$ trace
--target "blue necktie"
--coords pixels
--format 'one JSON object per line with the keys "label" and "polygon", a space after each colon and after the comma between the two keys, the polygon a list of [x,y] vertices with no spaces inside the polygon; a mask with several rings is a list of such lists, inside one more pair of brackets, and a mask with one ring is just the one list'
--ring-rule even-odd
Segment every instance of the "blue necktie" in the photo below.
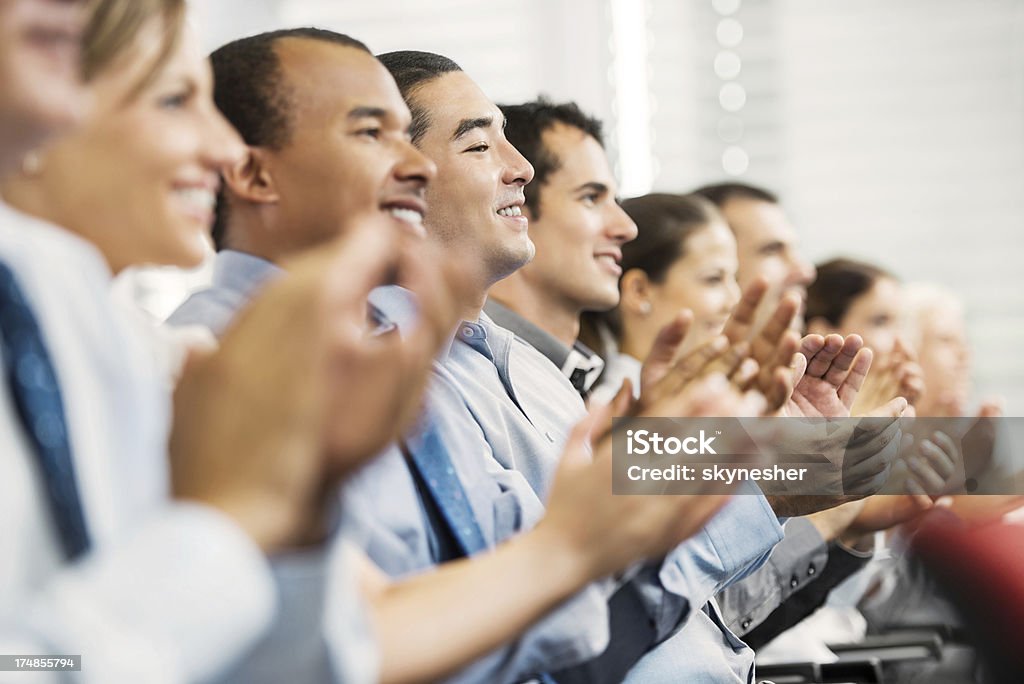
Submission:
{"label": "blue necktie", "polygon": [[488,548],[458,476],[433,422],[428,420],[417,432],[406,441],[411,463],[417,469],[463,554],[468,556]]}
{"label": "blue necktie", "polygon": [[3,349],[4,372],[13,401],[26,433],[33,445],[45,484],[48,501],[66,557],[71,560],[88,550],[90,543],[72,461],[62,401],[57,379],[38,324],[11,269],[0,261],[0,343]]}

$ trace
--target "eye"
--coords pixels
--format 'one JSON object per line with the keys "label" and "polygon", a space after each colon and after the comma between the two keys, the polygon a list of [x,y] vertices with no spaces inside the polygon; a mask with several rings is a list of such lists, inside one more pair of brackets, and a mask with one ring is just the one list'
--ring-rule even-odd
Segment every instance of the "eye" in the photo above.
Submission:
{"label": "eye", "polygon": [[716,285],[724,282],[724,276],[721,274],[714,274],[716,275],[707,276],[704,280],[705,283],[709,285]]}
{"label": "eye", "polygon": [[489,149],[489,145],[485,143],[481,143],[465,150],[467,152],[485,152]]}
{"label": "eye", "polygon": [[591,192],[583,195],[580,198],[583,203],[588,206],[592,206],[596,205],[600,198],[599,194],[595,192]]}
{"label": "eye", "polygon": [[881,314],[871,318],[870,322],[872,326],[877,327],[885,327],[890,323],[892,319],[889,315],[885,314]]}
{"label": "eye", "polygon": [[380,140],[382,133],[381,127],[367,127],[358,130],[357,135],[366,137],[370,138],[374,140]]}
{"label": "eye", "polygon": [[183,91],[171,94],[161,97],[158,102],[160,108],[165,109],[179,109],[184,107],[188,102],[190,98],[190,93],[187,91]]}

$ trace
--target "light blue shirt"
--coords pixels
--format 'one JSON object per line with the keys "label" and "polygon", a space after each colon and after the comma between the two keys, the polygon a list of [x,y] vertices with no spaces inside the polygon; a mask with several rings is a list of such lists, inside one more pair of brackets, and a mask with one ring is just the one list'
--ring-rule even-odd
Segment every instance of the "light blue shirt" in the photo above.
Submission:
{"label": "light blue shirt", "polygon": [[[525,341],[497,325],[484,312],[476,322],[462,321],[449,351],[442,361],[459,385],[496,458],[503,466],[521,471],[542,498],[547,496],[562,449],[572,428],[587,412],[582,399],[559,369]],[[722,623],[713,602],[703,610],[691,611],[691,607],[704,606],[722,589],[760,567],[774,545],[783,538],[782,525],[756,487],[735,498],[696,535],[674,549],[655,572],[645,567],[635,579],[660,640],[680,634],[685,617],[695,612],[690,636],[665,642],[641,660],[642,664],[663,648],[687,651],[678,655],[689,667],[663,672],[675,681],[690,681],[680,673],[690,672],[701,677],[706,655],[686,648],[686,642],[719,644],[730,651],[712,662],[711,676],[747,679],[752,675],[753,653]],[[379,288],[371,294],[371,302],[402,328],[410,324],[409,316],[416,314],[407,292],[395,287]]]}
{"label": "light blue shirt", "polygon": [[[425,571],[438,563],[439,540],[400,449],[393,444],[346,482],[342,495],[344,509],[343,522],[344,539],[359,546],[383,570],[394,577]],[[519,532],[532,527],[543,515],[543,504],[523,475],[498,463],[449,371],[437,363],[426,394],[423,420],[431,420],[441,437],[488,546],[492,547]],[[491,654],[451,679],[460,682],[516,682],[542,671],[561,669],[592,658],[604,650],[608,639],[607,588],[596,584],[585,589],[522,636],[520,640]],[[217,334],[224,332],[232,318],[262,284],[283,272],[267,260],[227,249],[216,256],[212,287],[193,294],[168,320],[169,325],[204,325]],[[395,310],[410,306],[408,298],[395,301]]]}

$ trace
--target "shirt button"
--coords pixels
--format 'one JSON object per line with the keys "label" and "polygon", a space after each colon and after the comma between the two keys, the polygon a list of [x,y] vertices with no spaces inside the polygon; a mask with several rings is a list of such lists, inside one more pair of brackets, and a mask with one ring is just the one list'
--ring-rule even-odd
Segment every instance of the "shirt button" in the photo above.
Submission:
{"label": "shirt button", "polygon": [[468,326],[464,326],[461,330],[461,332],[464,337],[471,338],[474,336],[474,332],[472,328]]}
{"label": "shirt button", "polygon": [[753,621],[749,618],[742,620],[741,627],[741,629],[745,631],[745,630],[749,629],[750,626],[752,622]]}
{"label": "shirt button", "polygon": [[812,576],[816,574],[816,569],[814,566],[810,566],[807,571],[808,576]]}
{"label": "shirt button", "polygon": [[792,588],[796,588],[797,587],[799,583],[798,578],[794,575],[791,579],[790,583],[790,587]]}

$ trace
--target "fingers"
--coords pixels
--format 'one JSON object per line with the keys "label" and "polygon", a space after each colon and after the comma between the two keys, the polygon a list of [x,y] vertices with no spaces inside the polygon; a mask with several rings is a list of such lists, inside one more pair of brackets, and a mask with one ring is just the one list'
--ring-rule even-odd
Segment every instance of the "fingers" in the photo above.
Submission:
{"label": "fingers", "polygon": [[863,341],[858,335],[850,335],[845,338],[842,346],[828,370],[824,375],[825,381],[838,389],[846,379],[850,372],[856,357],[863,346]]}
{"label": "fingers", "polygon": [[851,410],[871,367],[874,352],[869,348],[863,348],[856,354],[845,379],[839,387],[837,391],[840,400],[847,410]]}
{"label": "fingers", "polygon": [[750,333],[754,323],[757,309],[768,290],[768,284],[764,279],[759,277],[749,285],[742,295],[740,300],[726,324],[723,332],[733,344],[745,341],[750,337]]}
{"label": "fingers", "polygon": [[675,358],[679,347],[685,338],[693,319],[693,313],[688,309],[683,309],[671,321],[659,330],[651,349],[647,357],[648,362],[659,364],[670,364]]}
{"label": "fingers", "polygon": [[682,310],[677,316],[659,331],[641,370],[641,392],[646,393],[648,388],[653,388],[663,381],[670,371],[679,349],[687,334],[694,316],[690,310]]}
{"label": "fingers", "polygon": [[[801,303],[799,296],[794,293],[788,293],[781,300],[769,320],[759,332],[754,347],[754,356],[760,363],[764,364],[771,358],[780,341],[787,332],[791,332],[791,327],[800,307]],[[787,359],[797,349],[793,348],[786,356]]]}
{"label": "fingers", "polygon": [[810,334],[803,337],[800,342],[800,352],[808,361],[816,354],[825,346],[825,338],[817,334]]}
{"label": "fingers", "polygon": [[559,467],[559,471],[567,471],[577,470],[588,466],[592,460],[590,454],[591,434],[597,421],[600,417],[600,413],[607,407],[601,407],[601,410],[592,410],[572,428],[563,450]]}
{"label": "fingers", "polygon": [[905,397],[913,405],[924,392],[925,386],[922,369],[916,362],[906,361],[900,365],[898,373],[898,391],[900,395]]}
{"label": "fingers", "polygon": [[758,377],[760,367],[755,359],[748,357],[742,361],[736,369],[730,376],[730,380],[741,390],[746,390],[754,384]]}
{"label": "fingers", "polygon": [[705,343],[679,360],[674,367],[673,371],[683,383],[689,382],[698,376],[714,361],[722,356],[729,348],[728,339],[722,334]]}
{"label": "fingers", "polygon": [[789,399],[796,384],[794,376],[789,367],[795,356],[800,344],[799,336],[793,331],[789,330],[784,332],[775,349],[775,355],[761,370],[759,384],[768,402],[770,410],[777,410]]}
{"label": "fingers", "polygon": [[812,356],[808,356],[808,366],[806,372],[807,376],[818,378],[822,378],[826,373],[830,367],[832,362],[843,347],[844,339],[841,335],[831,334],[824,338],[824,342],[820,350]]}
{"label": "fingers", "polygon": [[802,352],[794,354],[790,363],[789,368],[792,378],[792,383],[794,387],[800,382],[806,373],[807,363],[807,358]]}
{"label": "fingers", "polygon": [[996,397],[988,399],[982,403],[978,413],[978,418],[993,418],[1002,417],[1004,410],[1005,400],[1001,397]]}
{"label": "fingers", "polygon": [[766,408],[769,412],[776,411],[783,406],[790,397],[795,386],[794,374],[791,368],[776,368],[767,386],[767,391],[763,394],[766,404]]}
{"label": "fingers", "polygon": [[898,418],[903,416],[908,406],[906,399],[902,397],[896,397],[885,404],[871,411],[867,416],[874,417],[885,417]]}

